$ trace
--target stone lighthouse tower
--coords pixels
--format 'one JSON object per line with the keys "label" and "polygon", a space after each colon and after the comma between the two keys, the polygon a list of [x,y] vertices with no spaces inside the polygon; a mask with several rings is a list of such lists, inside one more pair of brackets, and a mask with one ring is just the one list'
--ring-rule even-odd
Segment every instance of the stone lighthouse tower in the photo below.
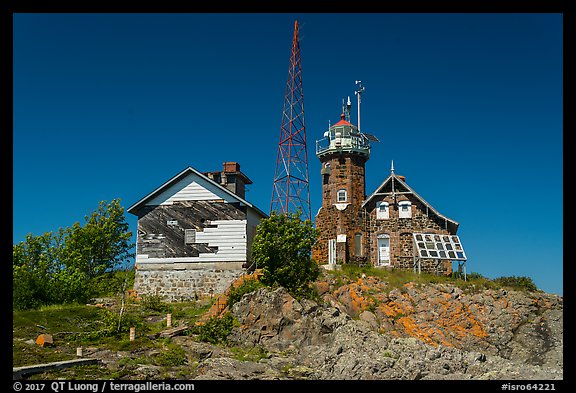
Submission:
{"label": "stone lighthouse tower", "polygon": [[[365,164],[370,155],[370,140],[377,141],[374,136],[360,132],[359,127],[350,123],[350,98],[347,106],[343,110],[340,121],[331,126],[324,134],[324,138],[316,141],[316,154],[322,165],[321,169],[322,187],[322,205],[315,219],[316,227],[319,231],[318,241],[313,251],[313,259],[320,264],[328,264],[328,267],[344,263],[363,265],[369,262],[368,232],[368,219],[365,215],[362,205],[366,198],[365,187]],[[358,102],[360,105],[360,94],[363,89],[360,84],[358,92]]]}

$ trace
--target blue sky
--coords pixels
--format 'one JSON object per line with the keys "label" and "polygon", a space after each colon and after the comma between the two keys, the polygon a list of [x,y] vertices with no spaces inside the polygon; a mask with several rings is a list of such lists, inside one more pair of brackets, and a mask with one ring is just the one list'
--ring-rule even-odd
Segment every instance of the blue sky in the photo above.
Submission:
{"label": "blue sky", "polygon": [[[460,223],[459,234],[468,257],[467,268],[491,278],[507,275],[528,276],[544,291],[563,294],[563,143],[562,14],[501,13],[435,14],[346,14],[314,13],[290,14],[14,14],[13,61],[13,244],[22,241],[28,233],[38,235],[80,222],[102,202],[120,198],[125,209],[188,166],[204,171],[220,170],[224,161],[237,161],[253,183],[245,197],[265,212],[269,211],[294,21],[299,20],[312,216],[320,206],[320,164],[313,150],[329,123],[338,121],[343,97],[352,96],[352,123],[356,123],[355,80],[363,80],[362,129],[379,137],[366,164],[366,191],[369,195],[389,175],[391,159],[408,184],[438,211]],[[125,214],[132,231],[136,233],[136,217]]]}

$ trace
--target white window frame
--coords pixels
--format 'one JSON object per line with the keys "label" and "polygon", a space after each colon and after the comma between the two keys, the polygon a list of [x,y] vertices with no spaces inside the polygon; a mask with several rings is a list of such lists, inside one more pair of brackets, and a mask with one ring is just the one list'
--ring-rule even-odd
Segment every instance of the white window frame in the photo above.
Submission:
{"label": "white window frame", "polygon": [[385,201],[381,201],[377,203],[376,210],[376,219],[379,220],[385,219],[389,219],[389,203]]}
{"label": "white window frame", "polygon": [[[337,203],[343,203],[347,202],[347,193],[346,189],[339,189],[337,192]],[[341,195],[343,195],[343,199],[342,201]]]}
{"label": "white window frame", "polygon": [[[398,201],[399,218],[412,218],[412,203],[409,201],[400,201],[399,203]],[[407,207],[406,211],[403,207]]]}

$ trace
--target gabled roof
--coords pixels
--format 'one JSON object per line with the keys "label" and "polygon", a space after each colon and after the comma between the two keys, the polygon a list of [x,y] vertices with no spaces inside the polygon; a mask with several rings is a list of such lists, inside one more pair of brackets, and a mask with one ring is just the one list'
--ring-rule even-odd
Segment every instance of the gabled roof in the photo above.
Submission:
{"label": "gabled roof", "polygon": [[253,209],[264,217],[268,217],[268,215],[256,207],[256,206],[242,198],[226,188],[209,178],[205,175],[197,170],[189,166],[150,193],[128,208],[127,212],[135,214],[138,209],[146,204],[146,202],[151,200],[169,187],[173,185],[187,176],[193,174],[199,177],[203,180],[209,183],[225,194],[231,197],[240,203]]}
{"label": "gabled roof", "polygon": [[395,182],[403,188],[405,189],[424,205],[437,216],[442,219],[450,223],[453,228],[455,234],[459,224],[458,222],[445,216],[440,213],[426,201],[409,186],[398,176],[393,172],[392,172],[388,178],[366,199],[362,205],[362,208],[366,207],[377,195],[379,193],[391,182]]}

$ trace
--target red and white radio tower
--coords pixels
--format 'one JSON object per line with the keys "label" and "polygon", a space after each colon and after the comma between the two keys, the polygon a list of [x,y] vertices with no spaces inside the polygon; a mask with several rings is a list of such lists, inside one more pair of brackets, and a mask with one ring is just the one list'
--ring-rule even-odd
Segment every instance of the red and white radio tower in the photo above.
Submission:
{"label": "red and white radio tower", "polygon": [[311,219],[308,173],[308,165],[304,110],[304,97],[302,85],[302,75],[300,51],[298,32],[298,21],[296,21],[294,31],[287,84],[284,102],[274,181],[270,211],[286,214],[300,211],[302,219]]}

